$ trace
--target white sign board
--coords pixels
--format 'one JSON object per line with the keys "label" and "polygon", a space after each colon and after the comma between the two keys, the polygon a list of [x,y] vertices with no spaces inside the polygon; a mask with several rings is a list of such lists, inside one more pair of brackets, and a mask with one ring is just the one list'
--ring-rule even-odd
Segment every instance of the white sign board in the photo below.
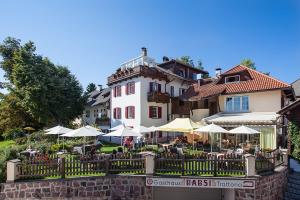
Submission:
{"label": "white sign board", "polygon": [[255,180],[243,179],[221,179],[199,178],[153,178],[147,177],[146,180],[146,185],[148,186],[161,187],[178,187],[199,188],[220,188],[239,189],[255,189]]}

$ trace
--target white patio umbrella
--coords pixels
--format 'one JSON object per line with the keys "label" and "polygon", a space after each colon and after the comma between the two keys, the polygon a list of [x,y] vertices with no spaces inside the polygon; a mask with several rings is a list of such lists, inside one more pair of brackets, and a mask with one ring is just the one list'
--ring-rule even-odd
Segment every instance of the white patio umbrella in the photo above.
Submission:
{"label": "white patio umbrella", "polygon": [[149,128],[141,125],[137,125],[139,126],[135,126],[132,130],[138,133],[142,133],[140,134],[144,133],[153,132],[151,131],[152,129],[151,130],[149,126]]}
{"label": "white patio umbrella", "polygon": [[[257,134],[262,133],[256,130],[243,125],[242,126],[235,128],[229,131],[229,133],[234,134],[246,134],[247,136],[251,134]],[[237,135],[236,137],[236,145],[237,143]]]}
{"label": "white patio umbrella", "polygon": [[119,129],[109,133],[103,136],[119,137],[121,137],[121,146],[122,144],[122,138],[125,137],[131,137],[129,136],[136,137],[141,137],[142,135],[142,134],[135,131],[128,127],[126,127],[124,126]]}
{"label": "white patio umbrella", "polygon": [[105,134],[94,129],[85,127],[81,127],[81,128],[76,129],[60,136],[65,137],[94,137],[100,135],[101,135]]}
{"label": "white patio umbrella", "polygon": [[[219,133],[219,134],[223,133],[227,133],[229,132],[225,129],[219,126],[214,124],[212,124],[196,129],[195,132],[205,133],[209,133],[211,135],[213,133]],[[212,140],[211,142],[211,153],[212,151]],[[220,148],[221,146],[221,136],[220,138]],[[212,138],[211,136],[210,138]]]}
{"label": "white patio umbrella", "polygon": [[125,126],[125,124],[122,124],[118,125],[109,129],[109,130],[114,131],[119,129]]}
{"label": "white patio umbrella", "polygon": [[100,131],[102,129],[98,128],[88,125],[84,126],[89,129],[94,129],[92,130]]}
{"label": "white patio umbrella", "polygon": [[[105,134],[103,133],[98,131],[93,128],[82,127],[77,129],[76,129],[60,136],[65,137],[84,137],[86,141],[86,137],[94,137]],[[84,152],[83,152],[85,155],[85,149],[84,147]]]}
{"label": "white patio umbrella", "polygon": [[74,129],[70,129],[62,126],[55,126],[55,127],[48,129],[44,130],[46,131],[45,134],[50,135],[58,135],[58,144],[59,142],[59,135],[65,134],[73,130]]}

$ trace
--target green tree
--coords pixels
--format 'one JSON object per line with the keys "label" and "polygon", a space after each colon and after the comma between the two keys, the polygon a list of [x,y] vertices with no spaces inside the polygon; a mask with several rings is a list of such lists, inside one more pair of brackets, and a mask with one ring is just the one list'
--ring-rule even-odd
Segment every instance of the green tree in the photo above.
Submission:
{"label": "green tree", "polygon": [[[83,90],[77,79],[66,67],[54,65],[48,58],[36,54],[36,48],[33,42],[30,41],[21,46],[20,40],[8,37],[0,46],[0,54],[2,57],[2,62],[0,63],[0,67],[4,70],[5,76],[9,82],[7,87],[9,94],[14,97],[19,110],[32,118],[33,126],[43,126],[48,124],[57,123],[65,124],[69,122],[80,114],[81,114],[84,106],[85,98],[82,97]],[[5,111],[7,115],[8,110],[0,110]],[[24,119],[24,115],[19,116]],[[14,120],[13,118],[9,120]]]}
{"label": "green tree", "polygon": [[86,89],[86,92],[87,94],[92,92],[96,90],[97,88],[96,89],[96,84],[92,83],[89,83]]}
{"label": "green tree", "polygon": [[248,67],[252,69],[256,70],[256,67],[254,62],[250,59],[243,59],[240,64]]}
{"label": "green tree", "polygon": [[189,57],[191,56],[182,56],[178,59],[176,59],[184,63],[189,65],[194,66],[193,60]]}

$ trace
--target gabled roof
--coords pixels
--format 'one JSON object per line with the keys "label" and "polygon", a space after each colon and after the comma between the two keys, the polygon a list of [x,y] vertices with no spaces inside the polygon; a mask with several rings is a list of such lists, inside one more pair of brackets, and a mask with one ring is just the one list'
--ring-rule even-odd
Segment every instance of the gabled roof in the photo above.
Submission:
{"label": "gabled roof", "polygon": [[173,63],[174,64],[178,63],[179,64],[183,66],[191,69],[200,73],[204,74],[208,74],[208,72],[204,70],[199,69],[194,67],[179,60],[171,59],[172,60],[168,61],[158,64],[158,66],[163,67],[166,65],[169,65]]}
{"label": "gabled roof", "polygon": [[106,88],[100,91],[98,90],[92,91],[94,92],[89,93],[89,95],[87,103],[88,106],[94,106],[98,105],[102,103],[104,103],[110,100],[110,88]]}
{"label": "gabled roof", "polygon": [[[241,65],[238,65],[220,75],[222,76],[211,83],[205,85],[199,86],[196,84],[192,85],[183,96],[182,98],[186,100],[195,101],[213,96],[224,94],[230,94],[247,93],[263,91],[270,90],[290,88],[290,85],[274,78],[257,71]],[[219,80],[224,76],[232,74],[245,72],[246,70],[250,74],[251,78],[250,80],[242,81],[235,83],[219,83]]]}

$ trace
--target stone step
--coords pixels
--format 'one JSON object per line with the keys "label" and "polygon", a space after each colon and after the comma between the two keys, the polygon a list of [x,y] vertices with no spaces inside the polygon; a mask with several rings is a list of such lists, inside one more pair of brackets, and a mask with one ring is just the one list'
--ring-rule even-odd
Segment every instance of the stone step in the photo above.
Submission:
{"label": "stone step", "polygon": [[299,200],[300,199],[300,195],[295,194],[291,193],[285,193],[285,197],[287,197],[291,199],[293,198],[294,199],[298,199]]}

